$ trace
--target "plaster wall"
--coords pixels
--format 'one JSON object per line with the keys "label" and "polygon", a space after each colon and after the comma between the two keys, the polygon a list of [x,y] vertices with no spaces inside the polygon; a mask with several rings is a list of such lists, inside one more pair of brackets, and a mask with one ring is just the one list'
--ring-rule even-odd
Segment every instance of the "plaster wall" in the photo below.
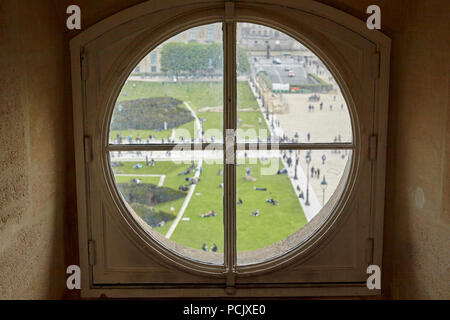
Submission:
{"label": "plaster wall", "polygon": [[72,139],[64,134],[65,113],[71,106],[64,106],[64,44],[61,29],[57,27],[57,22],[52,1],[43,0],[37,1],[0,0],[0,189],[0,299],[52,299],[61,298],[65,291],[63,224],[65,209],[65,139]]}

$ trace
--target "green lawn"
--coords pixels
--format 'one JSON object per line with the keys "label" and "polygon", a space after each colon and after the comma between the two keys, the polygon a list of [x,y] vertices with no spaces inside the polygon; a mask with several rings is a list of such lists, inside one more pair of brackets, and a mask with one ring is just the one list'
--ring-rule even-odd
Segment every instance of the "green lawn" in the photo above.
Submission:
{"label": "green lawn", "polygon": [[[185,212],[184,217],[189,218],[191,221],[180,221],[180,222],[171,239],[176,242],[193,248],[200,249],[205,242],[210,249],[214,243],[218,246],[220,253],[223,249],[223,189],[217,187],[223,182],[223,177],[218,175],[218,171],[224,166],[211,164],[203,166],[203,172],[199,182],[196,187],[194,194],[188,207]],[[202,218],[199,216],[212,210],[217,213],[217,217]]]}
{"label": "green lawn", "polygon": [[[258,164],[252,165],[242,165],[237,168],[237,199],[241,198],[243,203],[237,206],[237,247],[239,252],[255,250],[270,245],[286,238],[291,235],[305,225],[307,221],[299,202],[297,196],[287,175],[261,175],[261,166],[268,167],[269,165],[258,161]],[[246,168],[251,168],[251,176],[257,180],[255,182],[245,180]],[[273,199],[279,202],[277,206],[266,202],[266,199]],[[261,214],[257,217],[251,215],[257,208]],[[267,188],[267,191],[256,191],[253,187],[262,188]],[[279,160],[279,169],[283,168],[282,160]]]}
{"label": "green lawn", "polygon": [[[237,168],[237,186],[238,198],[242,198],[243,204],[237,206],[237,245],[240,252],[253,250],[270,245],[284,239],[295,232],[306,224],[306,219],[288,177],[284,175],[260,175],[260,168],[267,165],[258,162],[258,164],[250,165],[242,165]],[[219,251],[223,252],[223,189],[217,188],[224,178],[217,173],[222,166],[218,164],[203,164],[203,171],[190,203],[183,217],[191,219],[188,221],[181,220],[171,239],[176,242],[199,250],[204,242],[211,248],[214,243],[219,247]],[[141,174],[166,174],[164,186],[177,189],[179,185],[184,184],[186,176],[178,176],[177,174],[185,170],[190,164],[177,165],[171,162],[156,162],[155,167],[145,167],[137,170],[132,167],[137,162],[125,162],[123,167],[114,169],[116,173],[134,174],[137,178]],[[172,205],[178,213],[185,199],[178,200],[156,206],[157,209],[169,212]],[[256,178],[255,182],[245,181],[245,171],[247,167],[252,167],[252,177]],[[217,217],[203,218],[199,216],[212,210],[217,211]],[[164,227],[154,229],[165,235],[170,227],[171,223],[167,223]],[[267,203],[266,199],[273,198],[279,202],[278,206]],[[268,191],[255,191],[253,187],[267,187]],[[261,216],[255,217],[250,214],[258,208]],[[123,182],[124,177],[118,177],[118,182]],[[132,180],[132,177],[125,177]],[[282,165],[280,161],[280,169]]]}
{"label": "green lawn", "polygon": [[[131,177],[126,177],[120,176],[116,177],[116,183],[129,182],[134,178],[140,177],[143,180],[143,183],[152,183],[158,185],[159,181],[159,178],[147,177],[141,177],[138,174],[149,174],[166,175],[165,181],[163,186],[176,189],[181,185],[185,185],[185,177],[193,177],[193,173],[187,176],[178,176],[178,173],[185,171],[191,164],[185,164],[177,165],[169,161],[160,161],[155,163],[155,166],[146,166],[144,162],[140,162],[144,167],[141,169],[134,169],[133,166],[139,162],[123,162],[124,166],[114,168],[114,174],[131,174],[135,176]],[[178,213],[184,201],[184,198],[160,204],[155,207],[155,209],[169,212],[172,205],[175,209],[175,213]],[[154,229],[164,235],[166,234],[172,222],[171,222],[159,228]]]}
{"label": "green lawn", "polygon": [[[301,228],[307,222],[289,178],[285,175],[260,175],[260,168],[267,165],[259,162],[253,165],[242,165],[237,168],[237,197],[243,199],[243,204],[237,205],[237,245],[240,252],[253,250],[273,244],[289,236]],[[204,164],[202,175],[183,217],[191,220],[180,222],[170,240],[199,250],[205,242],[210,249],[215,243],[223,253],[223,189],[217,188],[224,178],[217,174],[222,165],[216,164]],[[223,112],[200,112],[201,108],[222,106],[222,84],[205,82],[180,84],[129,81],[124,87],[118,101],[155,97],[167,95],[189,103],[200,119],[204,119],[203,130],[215,129],[219,132],[207,134],[207,140],[212,135],[221,136],[223,117]],[[175,189],[184,184],[186,176],[178,176],[178,173],[185,171],[191,164],[178,165],[172,162],[156,162],[155,167],[147,167],[143,162],[143,169],[132,169],[137,162],[124,162],[124,166],[115,168],[113,172],[134,175],[129,177],[117,176],[117,182],[128,182],[142,174],[162,174],[167,175],[163,186]],[[238,117],[241,121],[239,128],[246,130],[251,129],[268,129],[264,120],[259,126],[259,119],[264,117],[259,110],[255,99],[247,82],[238,82]],[[172,134],[171,130],[159,132],[140,130],[121,131],[122,136],[132,135],[133,139],[139,134],[144,142],[148,135],[155,135],[159,138],[166,138]],[[169,212],[172,205],[178,214],[185,198],[157,205],[156,209]],[[248,166],[252,168],[252,176],[257,180],[253,182],[245,180],[245,170]],[[143,177],[143,183],[159,184],[159,177]],[[170,227],[171,222],[155,230],[165,235]],[[203,218],[199,216],[212,210],[217,213],[217,217]],[[180,127],[194,132],[193,121]],[[272,197],[280,203],[277,207],[265,201]],[[255,191],[253,187],[267,187],[268,191]],[[256,217],[250,214],[259,208],[260,216]],[[111,132],[111,138],[114,138],[117,132]]]}
{"label": "green lawn", "polygon": [[[210,140],[213,135],[217,138],[222,135],[223,127],[223,112],[200,112],[202,108],[209,107],[219,107],[223,105],[223,87],[222,83],[216,82],[185,82],[181,84],[175,83],[165,83],[133,81],[128,81],[124,86],[118,98],[118,102],[137,99],[167,96],[173,97],[188,103],[196,113],[199,118],[205,120],[203,123],[203,129],[206,134],[206,139]],[[262,117],[255,99],[247,82],[238,82],[238,108],[245,111],[239,111],[238,117],[242,120],[239,127],[246,130],[250,128],[259,129],[258,119]],[[121,131],[111,131],[110,139],[115,139],[117,132],[125,137],[132,136],[134,140],[139,134],[144,142],[149,135],[155,136],[166,139],[172,136],[172,130],[162,131],[158,132],[154,130],[123,130]],[[194,122],[192,121],[177,128],[189,131],[191,138],[194,134]],[[179,130],[176,130],[176,140],[178,140],[180,135],[186,135]],[[264,121],[260,129],[268,129]],[[215,131],[207,132],[212,129]]]}

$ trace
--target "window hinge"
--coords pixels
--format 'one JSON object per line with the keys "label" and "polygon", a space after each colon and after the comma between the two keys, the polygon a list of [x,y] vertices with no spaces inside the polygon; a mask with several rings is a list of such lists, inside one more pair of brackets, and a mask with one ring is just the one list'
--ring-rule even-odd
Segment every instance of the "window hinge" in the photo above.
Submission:
{"label": "window hinge", "polygon": [[366,254],[366,262],[368,266],[373,264],[374,250],[374,240],[373,238],[369,238],[367,239]]}
{"label": "window hinge", "polygon": [[375,81],[376,80],[380,78],[380,58],[381,60],[380,52],[375,52],[372,57],[372,77]]}
{"label": "window hinge", "polygon": [[369,158],[372,162],[373,161],[377,160],[378,146],[378,136],[376,135],[372,135],[370,136],[369,145]]}
{"label": "window hinge", "polygon": [[84,139],[84,143],[85,159],[86,163],[88,163],[92,162],[93,158],[92,145],[92,138],[89,136],[85,136]]}
{"label": "window hinge", "polygon": [[96,260],[95,247],[95,243],[93,240],[89,240],[88,243],[88,261],[91,266],[95,265],[96,263],[95,258]]}
{"label": "window hinge", "polygon": [[80,57],[81,69],[81,75],[82,81],[84,81],[88,80],[88,75],[89,77],[88,70],[88,63],[87,54],[84,52],[82,52]]}

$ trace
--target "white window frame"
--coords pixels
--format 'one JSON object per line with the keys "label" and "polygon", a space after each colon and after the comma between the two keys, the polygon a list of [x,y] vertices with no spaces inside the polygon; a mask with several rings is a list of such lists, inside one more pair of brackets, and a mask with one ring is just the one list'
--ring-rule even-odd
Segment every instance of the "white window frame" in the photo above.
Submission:
{"label": "white window frame", "polygon": [[[365,156],[373,158],[371,200],[371,222],[369,234],[370,262],[381,266],[382,258],[385,164],[389,77],[390,40],[380,32],[366,29],[365,23],[335,9],[309,0],[295,1],[267,1],[256,4],[251,1],[242,1],[235,3],[220,1],[205,3],[193,1],[170,0],[159,4],[149,1],[123,11],[101,22],[82,33],[71,41],[73,94],[77,182],[79,237],[81,266],[83,271],[83,284],[82,295],[86,297],[96,297],[102,295],[122,297],[175,296],[225,296],[232,294],[239,296],[276,296],[373,295],[381,292],[368,290],[362,282],[356,284],[343,281],[331,284],[318,283],[316,285],[303,281],[285,286],[279,291],[280,284],[271,287],[256,281],[238,286],[236,282],[235,265],[236,257],[225,257],[226,274],[224,278],[226,290],[221,289],[224,285],[219,281],[211,281],[212,286],[187,289],[182,285],[165,286],[160,284],[157,291],[152,286],[134,285],[129,287],[96,285],[93,279],[94,248],[91,240],[88,181],[89,177],[89,165],[96,151],[96,136],[92,137],[85,131],[87,86],[86,79],[94,70],[88,68],[89,52],[84,51],[91,42],[121,25],[134,21],[142,25],[141,19],[158,11],[164,11],[168,33],[161,36],[155,34],[152,38],[144,32],[143,38],[149,40],[149,47],[139,48],[142,52],[130,60],[121,74],[116,74],[110,83],[116,83],[127,74],[126,70],[132,70],[142,57],[163,40],[189,27],[222,20],[225,28],[235,28],[236,21],[253,22],[275,27],[299,39],[319,53],[321,58],[327,56],[323,50],[324,46],[317,45],[299,31],[296,32],[286,27],[289,23],[277,23],[276,14],[287,14],[291,11],[319,17],[324,30],[334,24],[350,30],[373,43],[377,47],[370,62],[374,83],[374,130],[364,135],[365,142],[370,148],[357,151],[359,157]],[[294,253],[288,254],[274,262],[241,268],[241,275],[256,276],[265,272],[269,269],[274,270],[287,266],[291,260],[303,261],[311,250],[320,250],[320,243],[313,243]],[[210,268],[189,263],[176,256],[165,257],[176,262],[180,267],[197,269],[198,276],[202,273],[221,274]],[[224,85],[231,95],[235,89],[234,77],[225,76]],[[335,74],[342,85],[348,83],[344,72]],[[339,62],[334,59],[333,63],[325,59],[333,71],[339,70]],[[227,245],[234,247],[235,234],[229,234]],[[227,46],[230,65],[234,58],[232,46]],[[232,127],[236,121],[230,117],[224,127]],[[171,8],[178,8],[177,14],[185,13],[190,15],[170,15]],[[235,217],[229,216],[225,224],[234,224]],[[323,227],[318,234],[323,235],[331,232]],[[231,99],[229,108],[234,108],[235,99]],[[227,42],[235,44],[235,38],[230,38]],[[315,30],[303,30],[314,35]],[[236,251],[230,250],[230,254],[235,256]],[[115,96],[112,87],[110,96]],[[227,75],[233,74],[231,68]],[[236,183],[229,180],[229,185]],[[350,91],[344,86],[344,91]]]}

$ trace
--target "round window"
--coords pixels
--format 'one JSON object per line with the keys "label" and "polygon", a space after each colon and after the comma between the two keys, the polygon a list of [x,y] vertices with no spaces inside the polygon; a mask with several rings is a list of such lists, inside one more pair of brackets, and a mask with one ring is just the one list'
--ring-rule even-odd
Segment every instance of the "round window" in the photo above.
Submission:
{"label": "round window", "polygon": [[[250,265],[268,261],[296,248],[318,229],[337,205],[346,185],[350,170],[354,146],[352,120],[348,105],[337,82],[328,68],[313,52],[297,40],[278,30],[251,23],[237,23],[236,42],[230,44],[224,36],[221,23],[196,26],[177,34],[154,48],[133,70],[117,98],[110,125],[110,164],[118,190],[132,215],[154,239],[181,256],[208,264],[223,265],[226,257],[234,257],[236,265]],[[236,55],[233,59],[226,56],[230,45]]]}

